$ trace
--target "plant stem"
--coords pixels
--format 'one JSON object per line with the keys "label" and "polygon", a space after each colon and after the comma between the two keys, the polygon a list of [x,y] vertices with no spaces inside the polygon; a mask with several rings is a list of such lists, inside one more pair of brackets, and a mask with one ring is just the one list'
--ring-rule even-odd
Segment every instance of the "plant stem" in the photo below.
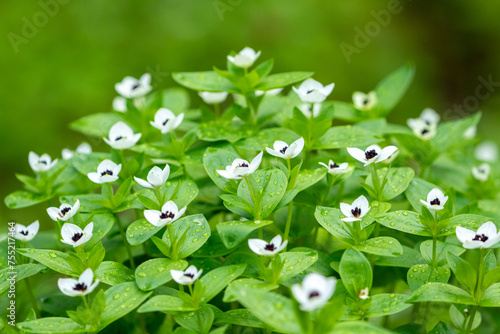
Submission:
{"label": "plant stem", "polygon": [[89,310],[90,309],[89,306],[86,296],[84,295],[85,296],[81,296],[83,300],[84,304],[86,308],[87,309]]}
{"label": "plant stem", "polygon": [[[289,236],[290,229],[291,227],[291,223],[293,211],[293,199],[288,205],[288,210],[286,222],[284,235],[283,240],[288,240]],[[286,248],[285,246],[285,250],[286,252]]]}
{"label": "plant stem", "polygon": [[24,279],[28,294],[28,295],[30,299],[33,309],[34,310],[37,317],[38,318],[40,318],[40,312],[37,304],[36,299],[33,293],[30,282],[29,283],[29,278]]}
{"label": "plant stem", "polygon": [[377,199],[380,200],[382,196],[380,186],[380,181],[378,177],[377,169],[376,168],[375,163],[373,163],[371,164],[372,168],[372,179],[375,190],[376,191]]}
{"label": "plant stem", "polygon": [[132,252],[129,244],[126,238],[125,229],[124,231],[123,225],[120,219],[118,214],[115,214],[116,219],[118,226],[122,239],[127,251],[129,259],[130,264],[132,269],[135,270],[135,265]]}
{"label": "plant stem", "polygon": [[173,224],[171,223],[167,225],[167,229],[168,231],[169,237],[171,244],[171,252],[170,254],[172,259],[176,260],[177,258],[177,249],[176,251],[177,245],[176,246],[177,241],[175,236],[175,232],[173,229]]}
{"label": "plant stem", "polygon": [[214,109],[215,117],[216,119],[220,118],[221,114],[220,113],[220,107],[219,103],[215,103],[214,105]]}
{"label": "plant stem", "polygon": [[478,273],[478,277],[474,293],[474,298],[476,302],[476,305],[473,306],[470,317],[467,327],[466,334],[470,334],[474,320],[478,307],[477,305],[479,302],[482,296],[482,286],[483,274],[484,264],[483,266],[484,258],[484,249],[480,247],[480,255]]}

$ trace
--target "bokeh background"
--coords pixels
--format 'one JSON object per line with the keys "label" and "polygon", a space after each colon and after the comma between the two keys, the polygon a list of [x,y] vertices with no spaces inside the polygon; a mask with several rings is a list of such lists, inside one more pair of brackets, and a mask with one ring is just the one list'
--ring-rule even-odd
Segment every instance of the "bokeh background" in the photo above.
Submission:
{"label": "bokeh background", "polygon": [[[416,117],[424,107],[432,107],[448,118],[460,117],[480,109],[485,112],[478,134],[485,139],[499,140],[498,132],[500,100],[498,83],[485,95],[480,77],[500,83],[500,2],[488,0],[397,1],[393,0],[298,0],[121,0],[107,1],[47,0],[35,1],[1,0],[0,5],[0,127],[1,152],[0,157],[0,198],[21,187],[14,173],[31,174],[27,159],[29,150],[60,157],[62,147],[74,148],[86,138],[68,128],[70,122],[90,113],[109,111],[115,93],[113,85],[127,75],[137,76],[152,71],[155,89],[176,85],[170,77],[170,72],[210,70],[213,65],[224,68],[226,55],[232,50],[238,51],[246,45],[262,51],[261,59],[275,58],[275,72],[295,70],[314,71],[316,79],[324,83],[336,82],[336,86],[330,98],[349,101],[354,90],[369,91],[382,77],[408,61],[413,61],[417,68],[415,80],[404,99],[390,116],[392,122],[404,124],[407,117]],[[26,224],[37,218],[42,208],[10,210],[1,204],[0,215],[1,221],[13,220]],[[95,149],[104,148],[100,142],[92,142]],[[193,94],[193,108],[201,102]],[[462,105],[464,112],[458,112],[454,105]]]}

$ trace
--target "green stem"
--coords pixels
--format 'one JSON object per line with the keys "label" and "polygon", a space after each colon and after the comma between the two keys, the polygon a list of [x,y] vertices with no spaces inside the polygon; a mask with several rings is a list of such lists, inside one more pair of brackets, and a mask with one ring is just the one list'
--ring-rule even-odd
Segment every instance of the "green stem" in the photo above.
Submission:
{"label": "green stem", "polygon": [[108,188],[109,196],[109,200],[111,204],[111,205],[113,212],[115,208],[114,197],[113,187],[111,183],[109,182],[106,183],[106,184]]}
{"label": "green stem", "polygon": [[291,164],[290,159],[286,159],[287,163],[288,169],[289,178],[291,178]]}
{"label": "green stem", "polygon": [[[288,240],[289,236],[290,229],[291,227],[291,223],[293,211],[293,199],[288,205],[288,210],[284,234],[283,241]],[[286,246],[284,250],[286,251]]]}
{"label": "green stem", "polygon": [[473,306],[470,317],[467,327],[466,334],[468,334],[471,332],[473,323],[477,312],[478,307],[477,305],[479,302],[482,296],[482,286],[484,265],[483,264],[485,256],[484,255],[484,249],[480,247],[480,255],[478,273],[478,277],[474,293],[474,298],[477,304]]}
{"label": "green stem", "polygon": [[215,117],[216,119],[220,118],[221,114],[220,111],[220,107],[219,103],[215,103],[214,105],[214,109]]}
{"label": "green stem", "polygon": [[253,107],[252,102],[251,104],[250,98],[248,94],[245,94],[245,99],[247,107],[250,109],[252,118],[252,124],[257,124],[257,114]]}
{"label": "green stem", "polygon": [[29,278],[24,279],[28,294],[28,295],[32,305],[33,309],[35,312],[37,318],[40,318],[40,312],[37,304],[36,299],[33,293],[31,285],[29,281]]}
{"label": "green stem", "polygon": [[376,191],[377,199],[380,200],[382,196],[380,186],[380,181],[378,177],[377,169],[374,162],[370,165],[372,166],[372,179],[375,190]]}
{"label": "green stem", "polygon": [[136,267],[135,266],[133,255],[129,244],[126,238],[125,230],[121,221],[118,214],[115,214],[116,219],[118,226],[122,239],[127,251],[131,268],[132,268],[134,271]]}
{"label": "green stem", "polygon": [[83,300],[84,304],[86,308],[86,309],[90,310],[88,302],[86,296],[81,296]]}
{"label": "green stem", "polygon": [[177,241],[175,236],[175,232],[173,228],[173,224],[171,223],[167,225],[167,228],[171,245],[171,258],[174,260],[178,259],[177,258]]}

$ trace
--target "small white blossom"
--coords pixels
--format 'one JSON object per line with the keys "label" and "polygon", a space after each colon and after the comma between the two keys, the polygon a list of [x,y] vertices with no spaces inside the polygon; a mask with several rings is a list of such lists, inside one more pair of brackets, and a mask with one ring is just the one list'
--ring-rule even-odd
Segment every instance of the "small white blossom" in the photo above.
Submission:
{"label": "small white blossom", "polygon": [[364,167],[372,163],[377,163],[383,161],[387,159],[396,152],[398,148],[395,146],[388,146],[382,149],[377,145],[371,145],[364,151],[358,148],[347,148],[348,153],[354,158],[359,161],[364,163]]}
{"label": "small white blossom", "polygon": [[434,188],[428,193],[427,197],[427,201],[425,201],[421,199],[420,202],[426,206],[429,210],[439,211],[443,209],[448,199],[448,196],[444,196],[444,194],[440,189],[436,188]]}
{"label": "small white blossom", "polygon": [[161,211],[157,210],[144,210],[144,215],[148,222],[155,226],[160,227],[164,226],[173,222],[180,218],[186,211],[186,207],[184,207],[179,210],[176,204],[172,201],[168,201],[162,206]]}
{"label": "small white blossom", "polygon": [[267,91],[260,90],[256,90],[255,93],[256,96],[260,96],[264,95],[269,96],[274,96],[279,94],[284,89],[282,88],[274,88],[276,89],[266,90]]}
{"label": "small white blossom", "polygon": [[484,182],[488,180],[491,170],[491,168],[489,164],[488,163],[484,163],[477,167],[473,167],[472,170],[473,177],[478,180]]}
{"label": "small white blossom", "polygon": [[66,244],[76,247],[82,245],[90,240],[92,236],[93,228],[93,223],[91,222],[83,230],[78,226],[71,223],[65,223],[61,229],[61,235],[62,239],[61,241]]}
{"label": "small white blossom", "polygon": [[[82,154],[86,155],[90,155],[92,152],[92,148],[87,142],[83,142],[76,148],[76,152]],[[62,156],[63,160],[67,160],[71,159],[74,155],[73,151],[69,149],[63,149],[62,152]]]}
{"label": "small white blossom", "polygon": [[369,288],[367,287],[365,288],[361,290],[360,290],[358,295],[360,299],[364,300],[369,298]]}
{"label": "small white blossom", "polygon": [[195,265],[190,265],[185,271],[179,270],[172,270],[171,269],[170,274],[173,280],[179,284],[184,285],[190,285],[194,283],[201,275],[203,271],[202,269],[198,270]]}
{"label": "small white blossom", "polygon": [[302,284],[294,284],[291,289],[295,299],[300,303],[300,309],[304,311],[311,311],[323,307],[333,295],[336,285],[336,280],[333,276],[327,278],[320,274],[316,273],[310,273],[303,279]]}
{"label": "small white blossom", "polygon": [[36,172],[44,172],[49,170],[53,167],[54,167],[58,160],[56,159],[52,161],[51,157],[47,154],[43,154],[40,156],[33,152],[30,152],[28,158],[29,164],[32,169]]}
{"label": "small white blossom", "polygon": [[411,119],[411,118],[407,120],[408,127],[409,126],[410,127],[415,135],[423,140],[429,140],[435,136],[437,132],[437,124],[433,123],[430,124],[423,120],[419,118],[417,119]]}
{"label": "small white blossom", "polygon": [[122,96],[126,98],[132,99],[134,98],[141,97],[147,94],[152,90],[151,81],[151,75],[147,72],[138,79],[128,76],[124,78],[121,82],[115,84],[115,90]]}
{"label": "small white blossom", "polygon": [[466,249],[485,248],[489,248],[497,244],[500,240],[500,233],[498,233],[496,225],[493,222],[489,221],[479,227],[479,229],[475,232],[466,228],[459,226],[456,227],[456,236]]}
{"label": "small white blossom", "polygon": [[425,108],[420,115],[419,118],[420,119],[429,125],[436,125],[438,124],[440,120],[440,116],[434,109],[430,108]]}
{"label": "small white blossom", "polygon": [[466,129],[466,131],[464,133],[463,137],[467,139],[471,139],[475,138],[475,137],[477,133],[477,126],[475,125],[473,125]]}
{"label": "small white blossom", "polygon": [[118,96],[114,98],[112,102],[112,106],[115,111],[122,112],[126,112],[127,110],[127,99],[121,96]]}
{"label": "small white blossom", "polygon": [[283,141],[275,141],[273,145],[273,149],[266,147],[266,151],[270,154],[274,156],[288,160],[293,158],[300,154],[303,149],[304,145],[304,138],[301,137],[290,145]]}
{"label": "small white blossom", "polygon": [[91,293],[95,289],[99,283],[99,280],[95,280],[95,282],[93,282],[94,275],[92,269],[88,268],[83,272],[77,280],[70,278],[60,278],[58,281],[58,286],[62,293],[69,296],[73,297],[78,296],[84,296]]}
{"label": "small white blossom", "polygon": [[72,217],[78,212],[80,205],[80,203],[78,199],[77,199],[74,205],[72,206],[66,203],[61,204],[60,208],[54,207],[50,207],[46,210],[51,219],[55,221],[61,220],[62,221],[66,221],[70,219]]}
{"label": "small white blossom", "polygon": [[103,138],[106,143],[110,146],[115,149],[125,149],[129,148],[133,146],[138,142],[141,137],[141,133],[134,134],[132,128],[125,123],[120,121],[112,126],[109,132],[109,138]]}
{"label": "small white blossom", "polygon": [[258,168],[262,160],[263,152],[260,152],[250,163],[246,160],[239,158],[235,159],[231,165],[226,166],[225,170],[217,170],[217,173],[221,176],[227,179],[241,179],[246,176],[256,171]]}
{"label": "small white blossom", "polygon": [[321,111],[321,107],[322,107],[321,103],[315,103],[311,104],[309,103],[305,103],[298,106],[298,109],[303,113],[305,117],[310,118],[314,118],[318,117]]}
{"label": "small white blossom", "polygon": [[14,238],[24,242],[26,242],[30,241],[35,237],[39,230],[39,221],[37,220],[31,224],[27,226],[25,226],[21,224],[16,223],[15,227],[15,231]]}
{"label": "small white blossom", "polygon": [[256,60],[257,60],[261,53],[261,51],[255,52],[252,48],[246,47],[239,52],[239,53],[234,56],[227,55],[227,59],[231,62],[235,65],[235,66],[243,68],[247,68],[253,65]]}
{"label": "small white blossom", "polygon": [[140,185],[147,188],[161,188],[165,183],[169,177],[170,169],[168,163],[163,170],[156,166],[151,169],[147,176],[147,181],[134,176],[134,180]]}
{"label": "small white blossom", "polygon": [[121,170],[122,164],[117,165],[117,164],[110,160],[106,159],[106,160],[102,161],[97,168],[97,172],[88,173],[88,177],[92,182],[100,184],[104,183],[113,182],[118,179],[118,175]]}
{"label": "small white blossom", "polygon": [[255,253],[259,255],[266,256],[272,256],[278,253],[286,247],[288,241],[286,239],[283,243],[281,235],[276,235],[269,243],[263,240],[259,239],[249,239],[248,244],[249,248]]}
{"label": "small white blossom", "polygon": [[184,116],[183,112],[177,116],[170,110],[166,108],[160,108],[156,113],[154,117],[154,121],[150,122],[152,126],[158,129],[163,133],[167,133],[174,130],[182,123]]}
{"label": "small white blossom", "polygon": [[203,100],[206,104],[218,104],[223,102],[227,99],[228,93],[226,92],[211,92],[203,91],[198,93],[198,94]]}
{"label": "small white blossom", "polygon": [[340,206],[341,211],[346,217],[341,219],[344,221],[347,222],[359,221],[369,212],[370,208],[369,203],[365,196],[361,195],[350,205],[346,203],[341,203]]}
{"label": "small white blossom", "polygon": [[353,93],[352,98],[354,106],[356,109],[364,111],[370,110],[375,106],[378,101],[377,96],[375,91],[372,91],[367,94],[358,91]]}
{"label": "small white blossom", "polygon": [[348,164],[349,163],[342,163],[339,165],[334,162],[332,161],[334,160],[329,160],[328,164],[322,163],[324,162],[319,162],[319,164],[327,168],[328,169],[328,173],[334,175],[343,174],[347,172]]}
{"label": "small white blossom", "polygon": [[492,141],[483,141],[482,143],[478,144],[475,150],[475,156],[477,160],[488,162],[494,162],[498,160],[498,147],[496,143]]}
{"label": "small white blossom", "polygon": [[334,83],[324,86],[316,80],[310,78],[302,82],[299,88],[293,87],[293,89],[304,103],[319,103],[324,101],[330,94],[334,88]]}

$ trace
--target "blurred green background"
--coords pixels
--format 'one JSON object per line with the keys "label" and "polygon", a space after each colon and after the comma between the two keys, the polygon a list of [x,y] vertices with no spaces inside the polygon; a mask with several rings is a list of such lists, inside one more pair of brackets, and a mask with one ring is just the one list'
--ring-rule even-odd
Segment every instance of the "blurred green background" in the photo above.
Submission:
{"label": "blurred green background", "polygon": [[[463,113],[453,111],[454,104],[463,105],[467,114],[481,108],[485,113],[478,132],[481,137],[498,140],[500,98],[496,86],[485,92],[478,77],[500,82],[500,22],[498,18],[500,2],[487,0],[393,1],[247,0],[136,0],[102,1],[51,0],[33,1],[1,0],[0,5],[0,62],[2,89],[0,96],[0,138],[2,145],[0,168],[1,198],[22,186],[13,175],[17,172],[32,175],[27,160],[29,150],[60,157],[62,147],[75,148],[82,140],[90,140],[68,129],[68,124],[84,115],[111,110],[111,102],[116,93],[113,85],[127,75],[137,76],[152,71],[155,90],[175,85],[170,76],[170,72],[210,70],[213,65],[224,68],[226,55],[232,50],[238,51],[247,45],[262,51],[261,60],[275,58],[275,72],[297,70],[314,71],[316,79],[324,83],[336,82],[336,86],[330,98],[349,101],[354,90],[369,91],[382,77],[408,61],[415,62],[417,70],[415,80],[406,96],[390,116],[391,121],[404,124],[406,118],[417,116],[424,107],[432,107],[448,118],[463,117]],[[48,220],[43,207],[21,210],[9,210],[2,204],[0,211],[2,221],[13,220],[26,224],[37,218]],[[108,149],[96,140],[90,141],[95,149]],[[193,106],[200,105],[200,100],[193,95]],[[347,47],[352,52],[346,57]]]}

